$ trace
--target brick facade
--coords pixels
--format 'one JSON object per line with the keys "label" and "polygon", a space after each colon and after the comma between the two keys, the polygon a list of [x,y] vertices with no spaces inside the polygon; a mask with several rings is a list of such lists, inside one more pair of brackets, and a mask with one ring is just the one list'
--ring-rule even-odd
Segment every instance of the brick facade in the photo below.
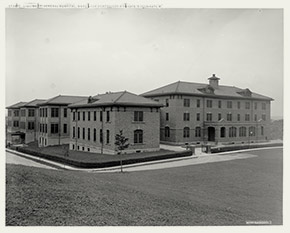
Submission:
{"label": "brick facade", "polygon": [[[155,151],[159,150],[160,134],[159,136],[160,120],[160,106],[152,101],[152,106],[142,106],[142,103],[134,103],[135,106],[131,106],[130,101],[125,104],[117,102],[112,103],[108,102],[101,106],[88,106],[85,104],[82,106],[70,106],[71,110],[71,116],[70,133],[71,137],[70,142],[70,149],[108,154],[116,154],[115,135],[122,130],[125,137],[128,138],[129,146],[124,152],[127,153],[149,151]],[[137,134],[137,132],[141,132],[142,142],[136,142],[134,139],[134,133]],[[142,119],[134,119],[136,112],[142,112]],[[137,98],[145,99],[142,96]]]}
{"label": "brick facade", "polygon": [[252,95],[253,96],[232,96],[225,94],[235,91],[227,87],[223,89],[219,86],[217,81],[213,83],[210,79],[210,85],[206,86],[214,87],[224,95],[195,93],[187,93],[183,90],[174,92],[170,91],[166,95],[166,89],[160,88],[154,91],[142,95],[165,105],[161,110],[161,125],[160,130],[161,142],[176,144],[192,143],[214,142],[230,143],[239,142],[243,143],[265,141],[269,139],[269,128],[270,118],[271,98]]}

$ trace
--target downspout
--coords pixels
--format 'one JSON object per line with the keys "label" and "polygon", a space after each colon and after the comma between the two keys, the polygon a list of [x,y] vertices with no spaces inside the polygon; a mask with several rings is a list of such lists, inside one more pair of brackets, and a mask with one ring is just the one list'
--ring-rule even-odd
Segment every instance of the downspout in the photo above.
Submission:
{"label": "downspout", "polygon": [[202,129],[203,133],[202,137],[203,139],[203,145],[205,142],[205,130],[206,132],[205,125],[205,99],[206,98],[202,97],[203,103],[203,107],[202,105],[203,109],[203,127],[202,125],[203,131]]}
{"label": "downspout", "polygon": [[59,146],[60,144],[61,129],[61,106],[59,106],[58,110],[59,108],[59,134],[58,132],[59,138]]}
{"label": "downspout", "polygon": [[75,131],[75,135],[76,149],[77,151],[77,145],[78,147],[77,143],[78,145],[78,112],[76,107],[74,114],[75,112],[75,118],[76,124]]}
{"label": "downspout", "polygon": [[101,148],[101,154],[103,154],[104,140],[104,122],[103,124],[104,120],[104,116],[105,108],[104,107],[100,108],[102,109],[102,120],[101,125],[102,133],[101,137],[102,135]]}

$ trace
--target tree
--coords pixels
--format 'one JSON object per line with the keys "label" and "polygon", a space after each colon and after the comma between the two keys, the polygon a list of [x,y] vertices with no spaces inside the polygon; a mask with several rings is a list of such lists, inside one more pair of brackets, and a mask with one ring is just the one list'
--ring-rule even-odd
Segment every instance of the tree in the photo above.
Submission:
{"label": "tree", "polygon": [[129,147],[128,138],[126,138],[123,134],[123,130],[120,130],[118,134],[115,135],[115,141],[116,149],[118,152],[119,155],[120,153],[120,158],[121,172],[123,172],[122,163],[122,152],[123,150],[128,148]]}

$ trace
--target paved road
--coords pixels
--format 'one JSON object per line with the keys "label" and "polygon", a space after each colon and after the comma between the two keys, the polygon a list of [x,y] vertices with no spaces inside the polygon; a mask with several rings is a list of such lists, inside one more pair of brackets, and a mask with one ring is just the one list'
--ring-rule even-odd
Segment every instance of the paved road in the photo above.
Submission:
{"label": "paved road", "polygon": [[6,163],[9,164],[18,164],[27,166],[38,167],[48,169],[57,169],[40,163],[35,162],[32,160],[27,159],[16,155],[6,151]]}

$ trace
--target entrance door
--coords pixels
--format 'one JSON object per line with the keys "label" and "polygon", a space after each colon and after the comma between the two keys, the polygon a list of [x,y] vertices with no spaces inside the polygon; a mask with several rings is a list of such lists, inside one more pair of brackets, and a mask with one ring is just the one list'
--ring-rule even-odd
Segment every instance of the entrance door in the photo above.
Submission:
{"label": "entrance door", "polygon": [[215,128],[213,127],[208,127],[208,141],[215,141]]}

